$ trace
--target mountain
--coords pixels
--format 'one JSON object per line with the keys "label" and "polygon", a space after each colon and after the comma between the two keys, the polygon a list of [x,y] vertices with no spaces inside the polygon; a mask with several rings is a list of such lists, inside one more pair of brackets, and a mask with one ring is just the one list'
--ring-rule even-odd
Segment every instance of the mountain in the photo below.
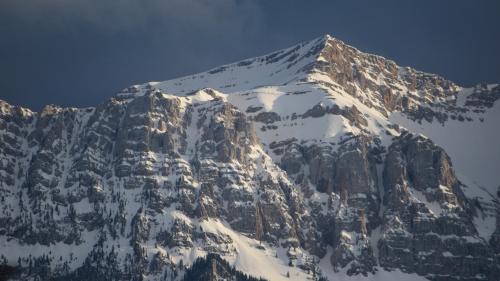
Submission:
{"label": "mountain", "polygon": [[[272,280],[498,280],[500,276],[500,173],[500,133],[496,122],[500,117],[500,85],[480,85],[466,89],[439,76],[400,66],[385,58],[364,53],[330,36],[324,36],[271,54],[226,65],[198,74],[172,80],[131,86],[94,108],[65,108],[49,104],[39,113],[0,101],[0,265],[15,267],[14,280],[181,280],[190,274],[210,275],[207,262],[224,271],[219,279],[236,279],[242,274]],[[196,260],[209,254],[207,260]]]}

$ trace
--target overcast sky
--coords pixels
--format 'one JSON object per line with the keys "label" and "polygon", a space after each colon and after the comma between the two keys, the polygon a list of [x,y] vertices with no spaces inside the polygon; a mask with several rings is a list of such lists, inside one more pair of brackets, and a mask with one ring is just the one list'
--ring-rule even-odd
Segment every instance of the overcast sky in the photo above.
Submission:
{"label": "overcast sky", "polygon": [[500,1],[423,0],[415,1],[377,1],[257,0],[0,0],[0,99],[39,110],[43,105],[52,103],[68,106],[94,106],[131,84],[169,79],[206,70],[219,65],[269,52],[328,33],[364,51],[381,55],[394,60],[399,64],[438,74],[463,86],[470,86],[480,82],[500,83]]}

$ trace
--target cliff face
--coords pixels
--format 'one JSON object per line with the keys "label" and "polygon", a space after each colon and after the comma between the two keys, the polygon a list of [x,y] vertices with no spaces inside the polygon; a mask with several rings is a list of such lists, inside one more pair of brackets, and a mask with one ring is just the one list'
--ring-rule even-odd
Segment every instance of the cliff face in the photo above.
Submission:
{"label": "cliff face", "polygon": [[[24,280],[72,278],[90,280],[181,280],[187,267],[198,257],[210,253],[219,255],[240,271],[271,280],[348,276],[365,278],[399,269],[407,278],[439,280],[492,280],[500,278],[499,211],[495,185],[470,184],[468,170],[455,171],[454,157],[432,139],[400,126],[404,122],[425,128],[438,124],[444,128],[471,124],[478,128],[486,126],[497,111],[500,86],[480,85],[473,89],[464,89],[438,76],[400,67],[385,58],[363,53],[334,38],[327,36],[264,56],[247,60],[188,77],[163,82],[132,86],[95,108],[66,108],[47,106],[39,113],[0,102],[0,263],[17,267],[16,278]],[[237,273],[224,264],[224,276]],[[492,173],[490,183],[499,177]]]}

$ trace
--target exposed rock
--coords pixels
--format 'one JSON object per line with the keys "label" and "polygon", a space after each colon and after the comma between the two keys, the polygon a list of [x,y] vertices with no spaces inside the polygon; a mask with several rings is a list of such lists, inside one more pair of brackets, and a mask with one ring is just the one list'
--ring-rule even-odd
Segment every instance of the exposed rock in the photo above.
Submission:
{"label": "exposed rock", "polygon": [[258,114],[254,117],[254,119],[255,121],[267,124],[270,124],[279,121],[281,121],[281,118],[277,113],[273,112],[262,112]]}
{"label": "exposed rock", "polygon": [[[498,101],[500,86],[480,85],[468,92],[441,77],[398,66],[390,60],[365,53],[327,36],[264,56],[217,68],[205,73],[169,81],[132,86],[95,108],[78,109],[47,106],[38,114],[0,101],[0,231],[2,254],[0,264],[16,265],[15,279],[24,280],[181,280],[190,276],[230,278],[243,277],[221,259],[248,261],[247,251],[256,250],[266,261],[296,266],[295,273],[304,278],[319,278],[318,266],[353,275],[370,275],[378,270],[394,270],[421,275],[433,280],[498,280],[500,276],[500,220],[498,199],[472,198],[459,180],[447,153],[424,136],[415,136],[390,120],[389,115],[396,111],[417,122],[467,122],[484,121],[484,113]],[[209,254],[197,272],[186,270],[196,257]],[[490,222],[496,214],[496,228],[487,234],[478,223]],[[236,73],[253,73],[253,81]],[[331,262],[317,264],[320,258]]]}
{"label": "exposed rock", "polygon": [[428,276],[436,280],[451,280],[448,271],[451,266],[458,276],[473,281],[479,274],[488,280],[498,278],[498,268],[493,253],[484,240],[478,237],[470,215],[470,207],[461,190],[460,185],[453,172],[449,158],[443,150],[424,137],[407,134],[392,143],[386,158],[384,171],[385,201],[388,207],[384,215],[382,230],[382,237],[378,245],[381,265],[390,268],[402,268],[406,271]]}

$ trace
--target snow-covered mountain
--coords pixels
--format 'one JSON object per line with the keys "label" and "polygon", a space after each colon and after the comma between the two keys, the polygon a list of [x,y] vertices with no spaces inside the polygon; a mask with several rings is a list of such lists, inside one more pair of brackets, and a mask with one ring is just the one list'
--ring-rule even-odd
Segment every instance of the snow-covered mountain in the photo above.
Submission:
{"label": "snow-covered mountain", "polygon": [[270,54],[219,67],[203,73],[167,81],[132,86],[94,108],[66,108],[47,106],[38,113],[0,101],[0,263],[18,268],[13,278],[24,280],[180,280],[196,259],[211,253],[209,261],[195,265],[211,264],[211,278],[226,279],[235,274],[228,264],[241,272],[270,280],[460,280],[498,280],[500,276],[500,172],[500,134],[496,121],[500,119],[500,85],[481,85],[467,89],[436,75],[420,72],[381,57],[364,53],[330,36],[326,36]]}

